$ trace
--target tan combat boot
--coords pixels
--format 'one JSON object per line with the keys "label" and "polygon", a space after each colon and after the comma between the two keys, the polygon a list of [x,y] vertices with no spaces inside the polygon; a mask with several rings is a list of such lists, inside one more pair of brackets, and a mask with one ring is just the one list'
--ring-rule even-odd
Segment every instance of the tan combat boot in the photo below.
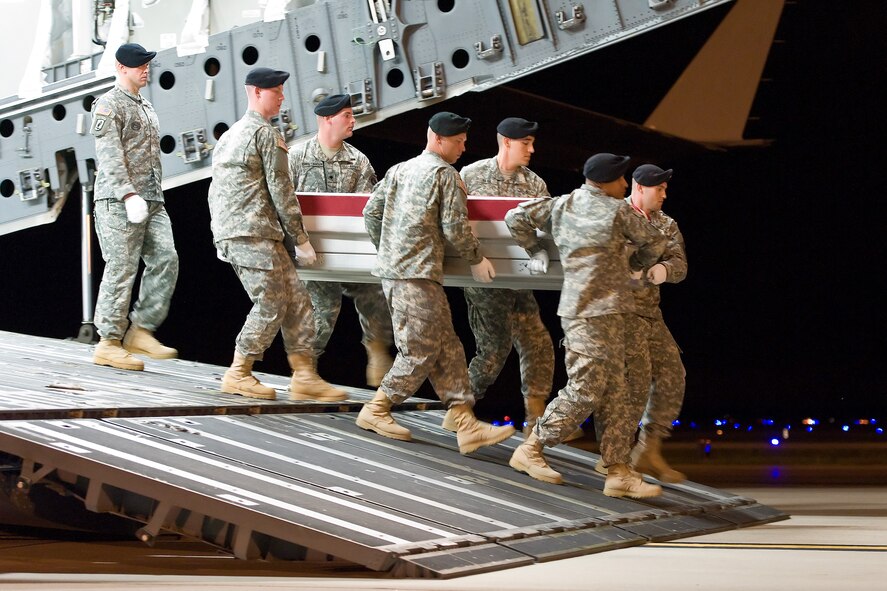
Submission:
{"label": "tan combat boot", "polygon": [[411,434],[409,430],[396,423],[390,413],[392,403],[385,393],[379,388],[372,400],[364,404],[355,422],[360,428],[373,431],[385,437],[405,441],[411,441]]}
{"label": "tan combat boot", "polygon": [[542,453],[543,445],[534,432],[530,432],[525,441],[515,449],[508,465],[518,471],[523,472],[538,480],[555,484],[562,484],[563,479],[561,474],[550,468]]}
{"label": "tan combat boot", "polygon": [[164,345],[157,340],[151,331],[136,325],[131,324],[124,337],[121,345],[129,352],[135,354],[142,354],[155,359],[168,359],[177,358],[178,353],[176,349]]}
{"label": "tan combat boot", "polygon": [[447,431],[456,432],[458,431],[458,426],[455,420],[455,415],[452,407],[447,410],[447,411],[441,424],[441,427]]}
{"label": "tan combat boot", "polygon": [[457,441],[460,453],[465,454],[471,453],[481,447],[496,444],[510,437],[515,433],[515,429],[511,425],[498,427],[478,420],[475,416],[471,407],[465,403],[449,407],[457,427]]}
{"label": "tan combat boot", "polygon": [[661,454],[661,438],[649,434],[642,430],[637,443],[632,451],[632,463],[635,469],[641,473],[648,474],[663,482],[670,483],[678,483],[687,479],[685,474],[672,468]]}
{"label": "tan combat boot", "polygon": [[546,409],[546,401],[543,397],[533,396],[524,398],[525,408],[525,425],[523,429],[523,433],[526,438],[533,430],[537,421],[544,413]]}
{"label": "tan combat boot", "polygon": [[338,401],[344,400],[348,397],[345,392],[336,388],[321,378],[317,374],[313,360],[310,356],[301,354],[288,354],[288,360],[293,373],[289,388],[291,399],[296,400]]}
{"label": "tan combat boot", "polygon": [[144,370],[144,363],[122,347],[120,340],[102,338],[95,348],[93,362],[98,365],[109,366],[121,369],[139,371]]}
{"label": "tan combat boot", "polygon": [[613,464],[607,466],[608,472],[605,482],[603,492],[606,496],[615,497],[645,498],[658,496],[662,494],[662,490],[660,486],[644,482],[640,474],[631,469],[627,464]]}
{"label": "tan combat boot", "polygon": [[276,391],[272,388],[263,385],[251,372],[254,360],[246,358],[235,351],[232,366],[223,374],[221,392],[255,398],[272,400],[276,398]]}
{"label": "tan combat boot", "polygon": [[393,364],[394,360],[390,354],[389,345],[380,341],[369,341],[364,344],[367,353],[366,380],[367,384],[371,386],[378,387],[386,374]]}

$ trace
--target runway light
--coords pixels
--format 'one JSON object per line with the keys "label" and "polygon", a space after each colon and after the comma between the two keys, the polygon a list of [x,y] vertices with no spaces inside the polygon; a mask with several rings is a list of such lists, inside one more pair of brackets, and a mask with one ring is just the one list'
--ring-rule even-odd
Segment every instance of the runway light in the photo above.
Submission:
{"label": "runway light", "polygon": [[723,434],[723,430],[719,429],[716,432],[716,433],[718,436],[722,436]]}
{"label": "runway light", "polygon": [[802,424],[807,425],[818,425],[819,423],[820,422],[816,419],[812,418],[806,418],[802,420]]}
{"label": "runway light", "polygon": [[719,420],[721,419],[717,419],[714,421],[714,425],[717,426],[721,426],[725,424],[725,421]]}
{"label": "runway light", "polygon": [[883,434],[883,428],[879,427],[875,429],[876,434]]}
{"label": "runway light", "polygon": [[735,428],[733,429],[738,429],[742,426],[738,423],[734,423],[733,427]]}
{"label": "runway light", "polygon": [[673,426],[680,426],[681,424],[680,420],[677,419],[673,421]]}
{"label": "runway light", "polygon": [[771,438],[770,443],[772,446],[776,447],[780,445],[780,441],[778,438],[774,437],[775,438]]}
{"label": "runway light", "polygon": [[870,421],[867,419],[860,419],[856,421],[856,424],[861,425],[868,425]]}
{"label": "runway light", "polygon": [[807,432],[811,432],[813,431],[813,427],[811,426],[809,426],[806,428]]}
{"label": "runway light", "polygon": [[848,425],[844,425],[843,427],[842,425],[842,431],[847,432],[849,431],[850,427]]}
{"label": "runway light", "polygon": [[750,432],[753,430],[753,426],[751,425],[750,424],[747,428],[747,431]]}
{"label": "runway light", "polygon": [[762,419],[762,424],[767,425],[773,425],[775,421],[772,419]]}

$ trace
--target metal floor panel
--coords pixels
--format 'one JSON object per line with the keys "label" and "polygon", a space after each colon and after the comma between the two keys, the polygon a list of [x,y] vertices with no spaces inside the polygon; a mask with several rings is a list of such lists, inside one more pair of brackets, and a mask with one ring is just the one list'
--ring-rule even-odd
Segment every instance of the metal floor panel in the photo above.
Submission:
{"label": "metal floor panel", "polygon": [[[165,531],[200,539],[244,559],[327,560],[363,566],[402,577],[454,577],[747,526],[787,518],[785,514],[746,498],[695,483],[665,484],[662,497],[638,501],[603,496],[604,477],[592,470],[599,456],[564,445],[545,449],[550,464],[564,475],[564,486],[542,483],[510,468],[508,461],[521,436],[461,456],[454,434],[440,428],[444,412],[438,402],[418,400],[397,407],[397,420],[412,431],[413,442],[388,439],[356,427],[354,411],[373,393],[349,388],[350,400],[336,404],[249,400],[215,392],[224,368],[177,360],[155,361],[150,372],[129,372],[92,365],[89,345],[0,333],[0,475],[16,489],[8,496],[16,507],[31,502],[52,503],[56,492],[80,500],[87,511],[119,515],[143,523],[136,535],[148,544]],[[262,380],[285,392],[288,378],[262,375]]]}
{"label": "metal floor panel", "polygon": [[[152,361],[147,370],[136,372],[95,365],[92,361],[93,346],[77,342],[22,335],[0,331],[0,419],[49,419],[224,414],[249,414],[356,411],[375,391],[339,385],[349,396],[348,400],[337,403],[289,400],[287,396],[288,377],[255,372],[261,381],[278,391],[278,400],[262,400],[221,393],[219,389],[224,367],[177,359]],[[442,408],[440,401],[412,398],[400,407],[405,409]]]}

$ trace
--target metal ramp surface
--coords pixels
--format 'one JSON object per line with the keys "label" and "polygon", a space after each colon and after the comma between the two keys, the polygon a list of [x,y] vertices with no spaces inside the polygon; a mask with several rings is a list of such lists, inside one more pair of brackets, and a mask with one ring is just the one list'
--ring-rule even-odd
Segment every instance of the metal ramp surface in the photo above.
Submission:
{"label": "metal ramp surface", "polygon": [[[507,461],[519,438],[464,456],[458,453],[454,435],[440,428],[443,410],[404,410],[396,416],[414,434],[412,443],[386,439],[356,427],[350,401],[344,408],[261,412],[209,412],[156,416],[161,408],[145,406],[146,416],[135,416],[136,406],[128,407],[129,416],[101,417],[86,408],[85,418],[50,419],[39,417],[0,420],[0,447],[7,474],[12,473],[15,490],[9,495],[25,496],[42,487],[79,499],[88,511],[120,515],[143,523],[136,535],[148,544],[163,533],[172,532],[200,539],[244,559],[323,560],[364,567],[402,577],[453,577],[774,521],[788,516],[755,501],[693,483],[665,486],[664,496],[639,502],[603,496],[603,478],[593,470],[597,455],[563,446],[545,451],[554,468],[564,473],[565,486],[541,483],[511,469]],[[15,354],[8,344],[0,349],[1,375]],[[33,354],[34,337],[16,337],[26,354]],[[37,339],[54,350],[77,345]],[[0,383],[0,398],[7,398],[9,375]],[[169,364],[189,376],[186,364]],[[196,364],[196,371],[219,372]]]}

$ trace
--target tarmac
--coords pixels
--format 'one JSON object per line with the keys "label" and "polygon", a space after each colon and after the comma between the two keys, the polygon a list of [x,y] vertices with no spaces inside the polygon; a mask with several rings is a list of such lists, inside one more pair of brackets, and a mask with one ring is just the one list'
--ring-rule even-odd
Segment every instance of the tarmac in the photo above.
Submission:
{"label": "tarmac", "polygon": [[887,486],[799,487],[769,486],[730,489],[791,514],[792,519],[743,529],[623,549],[448,580],[397,579],[360,568],[345,571],[318,563],[292,563],[236,560],[198,543],[169,538],[148,547],[136,541],[107,540],[75,541],[42,537],[47,532],[0,531],[0,587],[5,591],[128,591],[202,589],[221,591],[304,590],[458,590],[561,591],[603,589],[610,591],[714,589],[721,590],[782,589],[826,590],[876,588],[884,576],[887,563]]}

